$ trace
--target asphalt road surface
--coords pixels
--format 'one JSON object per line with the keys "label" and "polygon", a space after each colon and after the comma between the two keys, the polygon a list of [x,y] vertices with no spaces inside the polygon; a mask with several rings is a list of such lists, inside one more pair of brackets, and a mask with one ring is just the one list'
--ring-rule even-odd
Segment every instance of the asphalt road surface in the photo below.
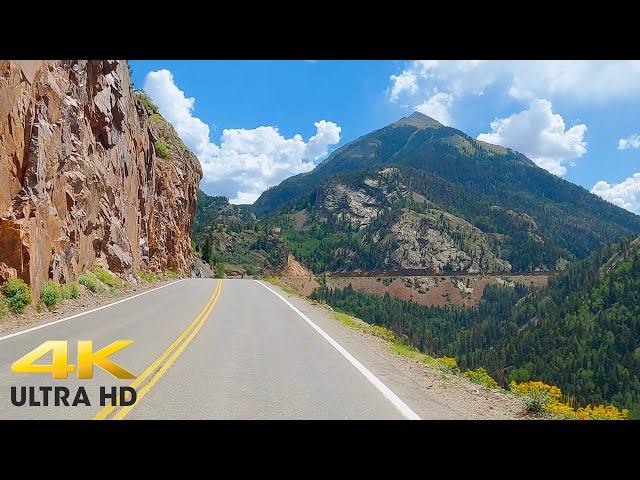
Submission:
{"label": "asphalt road surface", "polygon": [[[226,419],[418,419],[418,415],[363,364],[316,323],[285,300],[268,284],[252,280],[186,279],[80,316],[32,330],[0,338],[0,419]],[[96,350],[121,339],[133,340],[133,344],[108,358],[137,376],[134,380],[119,380],[96,366],[92,380],[78,380],[74,372],[66,379],[54,380],[49,373],[26,374],[12,372],[11,364],[47,340],[67,340],[69,344],[69,364],[76,364],[77,340],[92,340]],[[49,394],[49,406],[13,406],[10,388],[14,387],[34,387],[34,402],[44,403],[40,386],[65,386],[70,392],[70,401],[82,385],[92,405],[54,406],[54,395]],[[139,400],[132,406],[100,407],[100,387],[125,386],[136,388]],[[51,363],[49,354],[36,363]]]}

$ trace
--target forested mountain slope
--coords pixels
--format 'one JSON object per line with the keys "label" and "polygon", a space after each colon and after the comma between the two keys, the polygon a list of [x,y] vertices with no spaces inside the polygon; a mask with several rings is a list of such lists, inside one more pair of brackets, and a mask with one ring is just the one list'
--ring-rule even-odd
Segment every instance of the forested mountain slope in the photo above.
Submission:
{"label": "forested mountain slope", "polygon": [[316,271],[376,268],[427,268],[478,271],[520,271],[555,268],[557,260],[582,259],[603,245],[640,233],[640,217],[604,201],[586,190],[548,173],[519,152],[478,141],[455,129],[446,127],[419,112],[364,136],[338,149],[311,172],[292,177],[263,193],[251,208],[259,216],[269,216],[283,227],[283,237],[297,257]]}
{"label": "forested mountain slope", "polygon": [[221,276],[225,270],[231,270],[251,275],[282,270],[286,265],[289,253],[289,249],[270,226],[258,221],[254,215],[243,207],[230,204],[227,198],[222,196],[210,196],[199,189],[197,196],[197,208],[192,230],[192,237],[196,250],[205,262],[209,263]]}
{"label": "forested mountain slope", "polygon": [[387,297],[383,298],[350,289],[336,290],[321,288],[315,292],[314,297],[358,316],[364,320],[385,326],[406,337],[410,344],[431,354],[455,356],[462,368],[484,367],[505,386],[509,381],[542,380],[559,386],[577,404],[614,402],[617,406],[631,408],[640,414],[640,237],[634,241],[611,245],[574,264],[551,280],[545,290],[529,290],[521,286],[487,286],[478,308],[431,308]]}

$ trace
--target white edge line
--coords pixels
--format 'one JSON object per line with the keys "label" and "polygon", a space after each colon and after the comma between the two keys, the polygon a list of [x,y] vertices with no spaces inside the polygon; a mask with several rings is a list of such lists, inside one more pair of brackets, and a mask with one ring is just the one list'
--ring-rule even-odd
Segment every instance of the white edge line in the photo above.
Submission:
{"label": "white edge line", "polygon": [[61,319],[47,323],[0,337],[0,341],[2,341],[14,337],[25,334],[47,327],[74,319],[97,311],[111,307],[124,302],[170,286],[185,280],[181,279],[146,291],[96,308]]}
{"label": "white edge line", "polygon": [[255,281],[278,297],[284,302],[303,319],[343,356],[375,387],[409,420],[421,420],[421,417],[416,413],[379,379],[352,355],[315,323],[285,298],[274,290],[256,279]]}

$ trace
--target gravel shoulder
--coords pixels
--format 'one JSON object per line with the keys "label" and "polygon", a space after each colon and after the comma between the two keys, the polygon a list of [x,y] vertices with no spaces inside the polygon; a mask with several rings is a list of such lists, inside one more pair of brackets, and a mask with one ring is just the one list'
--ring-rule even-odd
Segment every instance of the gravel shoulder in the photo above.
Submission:
{"label": "gravel shoulder", "polygon": [[490,391],[462,377],[438,371],[419,361],[395,353],[390,350],[391,343],[378,337],[347,326],[337,320],[331,307],[313,301],[284,289],[276,285],[269,284],[301,311],[315,322],[360,361],[424,419],[497,420],[533,420],[541,417],[527,412],[521,400],[511,393]]}
{"label": "gravel shoulder", "polygon": [[113,293],[98,295],[91,292],[79,284],[80,292],[79,298],[63,300],[54,310],[44,309],[39,313],[34,305],[30,305],[23,314],[17,314],[9,313],[4,317],[0,319],[0,336],[12,333],[52,322],[115,302],[176,281],[175,279],[168,279],[150,283],[126,284],[124,288]]}

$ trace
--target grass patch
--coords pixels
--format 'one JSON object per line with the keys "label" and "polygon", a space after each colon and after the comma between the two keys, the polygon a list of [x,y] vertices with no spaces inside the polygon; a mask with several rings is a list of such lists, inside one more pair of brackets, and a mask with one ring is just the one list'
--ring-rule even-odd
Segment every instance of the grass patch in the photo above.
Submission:
{"label": "grass patch", "polygon": [[176,270],[171,268],[167,268],[164,272],[165,277],[173,279],[176,279],[180,277],[180,275]]}
{"label": "grass patch", "polygon": [[104,269],[99,267],[93,267],[92,272],[98,280],[113,290],[118,290],[124,287],[124,282],[120,278],[116,276]]}
{"label": "grass patch", "polygon": [[457,375],[459,372],[455,359],[450,357],[435,358],[427,354],[422,353],[416,348],[397,341],[391,344],[390,349],[393,353],[424,363],[430,367],[441,372],[445,376],[442,378],[447,378],[447,374]]}
{"label": "grass patch", "polygon": [[78,277],[78,282],[89,290],[93,293],[98,294],[102,292],[103,288],[101,283],[96,276],[96,275],[91,272],[88,272],[83,274]]}
{"label": "grass patch", "polygon": [[350,328],[357,329],[361,329],[361,324],[355,320],[355,318],[351,316],[341,312],[334,312],[334,318],[341,323],[346,326]]}
{"label": "grass patch", "polygon": [[155,142],[154,146],[157,157],[158,156],[162,158],[166,159],[170,157],[170,152],[167,143],[163,141],[159,140]]}
{"label": "grass patch", "polygon": [[147,283],[153,283],[159,280],[159,277],[155,274],[151,272],[143,271],[139,271],[137,275],[142,280]]}
{"label": "grass patch", "polygon": [[53,309],[62,301],[63,297],[63,293],[61,285],[59,283],[52,280],[48,280],[45,284],[42,289],[40,297],[40,301],[49,309]]}
{"label": "grass patch", "polygon": [[394,342],[390,347],[390,350],[394,353],[405,357],[427,363],[427,359],[432,358],[422,353],[415,348],[398,342]]}
{"label": "grass patch", "polygon": [[7,301],[4,296],[0,295],[0,320],[8,314],[9,309]]}
{"label": "grass patch", "polygon": [[293,288],[286,285],[282,285],[281,288],[282,290],[291,295],[301,296],[301,295],[298,291]]}
{"label": "grass patch", "polygon": [[12,278],[6,281],[2,286],[2,293],[6,300],[8,308],[12,313],[22,313],[31,302],[31,291],[29,286],[21,279]]}
{"label": "grass patch", "polygon": [[262,277],[263,280],[268,282],[274,285],[280,286],[281,284],[279,278],[273,275],[266,275]]}
{"label": "grass patch", "polygon": [[78,298],[80,293],[78,283],[76,282],[71,282],[61,286],[63,300],[64,299],[74,299]]}
{"label": "grass patch", "polygon": [[358,321],[355,317],[342,312],[334,312],[334,318],[344,325],[350,328],[359,330],[371,335],[376,336],[390,342],[396,342],[397,338],[395,334],[387,328],[380,326],[367,324],[367,323]]}

